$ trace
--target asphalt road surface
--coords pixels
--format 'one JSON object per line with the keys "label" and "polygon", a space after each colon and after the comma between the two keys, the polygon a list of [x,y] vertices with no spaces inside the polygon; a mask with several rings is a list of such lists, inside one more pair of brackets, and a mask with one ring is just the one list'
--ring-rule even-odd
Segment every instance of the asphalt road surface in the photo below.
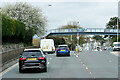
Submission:
{"label": "asphalt road surface", "polygon": [[71,51],[71,56],[66,56],[56,57],[56,55],[54,54],[49,54],[47,55],[48,63],[48,71],[46,72],[37,72],[37,70],[29,70],[24,73],[19,73],[18,68],[18,63],[13,66],[7,70],[3,72],[2,78],[118,78],[118,57],[110,53],[110,51],[84,51],[77,53],[75,53]]}

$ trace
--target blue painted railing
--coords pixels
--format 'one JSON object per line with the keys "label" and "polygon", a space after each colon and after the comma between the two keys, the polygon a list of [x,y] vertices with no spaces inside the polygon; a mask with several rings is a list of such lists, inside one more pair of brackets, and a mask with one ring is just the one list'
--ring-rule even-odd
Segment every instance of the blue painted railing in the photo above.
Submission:
{"label": "blue painted railing", "polygon": [[[49,35],[51,33],[56,33],[69,32],[97,32],[95,33],[99,32],[103,32],[112,33],[117,33],[118,30],[116,29],[112,29],[98,28],[89,28],[83,29],[85,28],[82,29],[72,28],[70,29],[54,29],[47,31],[47,34],[45,35]],[[120,30],[119,28],[119,32],[120,34]]]}

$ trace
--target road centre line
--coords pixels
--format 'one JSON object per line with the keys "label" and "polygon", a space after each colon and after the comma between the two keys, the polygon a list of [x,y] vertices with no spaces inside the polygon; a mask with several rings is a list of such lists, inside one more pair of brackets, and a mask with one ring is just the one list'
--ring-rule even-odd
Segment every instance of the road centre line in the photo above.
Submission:
{"label": "road centre line", "polygon": [[85,67],[86,71],[95,79],[95,77],[92,73],[88,68],[82,61],[78,56],[77,53],[75,56],[78,58],[83,67]]}

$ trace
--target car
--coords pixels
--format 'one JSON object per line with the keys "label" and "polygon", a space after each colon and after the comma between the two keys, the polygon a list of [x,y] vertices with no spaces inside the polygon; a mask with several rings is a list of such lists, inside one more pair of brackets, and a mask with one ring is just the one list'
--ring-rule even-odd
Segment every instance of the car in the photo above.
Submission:
{"label": "car", "polygon": [[35,69],[36,68],[40,70],[40,71],[43,70],[45,72],[47,72],[47,61],[46,57],[40,48],[35,48],[33,49],[24,49],[23,53],[20,55],[19,60],[19,71],[20,73],[24,72],[25,69]]}
{"label": "car", "polygon": [[113,51],[120,51],[120,42],[113,42]]}
{"label": "car", "polygon": [[56,51],[56,56],[62,55],[66,55],[70,56],[70,51],[68,45],[58,45],[58,47]]}

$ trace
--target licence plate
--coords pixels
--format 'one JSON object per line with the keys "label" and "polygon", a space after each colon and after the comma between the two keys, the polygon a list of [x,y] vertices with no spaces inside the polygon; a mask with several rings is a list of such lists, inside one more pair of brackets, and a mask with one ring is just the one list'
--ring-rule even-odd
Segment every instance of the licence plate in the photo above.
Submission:
{"label": "licence plate", "polygon": [[64,51],[66,50],[62,50],[60,51]]}
{"label": "licence plate", "polygon": [[36,58],[28,58],[28,60],[36,60]]}

